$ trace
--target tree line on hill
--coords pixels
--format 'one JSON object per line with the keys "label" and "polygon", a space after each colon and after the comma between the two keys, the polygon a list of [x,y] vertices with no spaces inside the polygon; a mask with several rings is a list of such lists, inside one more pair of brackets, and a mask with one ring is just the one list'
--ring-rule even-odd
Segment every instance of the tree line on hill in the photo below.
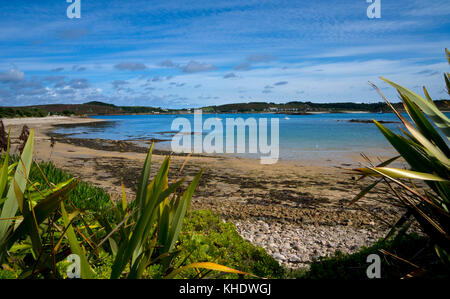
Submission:
{"label": "tree line on hill", "polygon": [[[370,103],[355,103],[351,102],[331,103],[317,103],[292,101],[294,102],[282,103],[277,104],[273,103],[257,102],[228,104],[217,106],[210,106],[202,108],[204,112],[229,113],[256,112],[290,112],[294,113],[296,112],[300,113],[317,112],[333,112],[356,111],[379,112],[391,112],[390,108],[384,102]],[[438,108],[445,111],[450,111],[450,103],[445,100],[434,101]],[[393,105],[400,110],[404,109],[400,102]]]}
{"label": "tree line on hill", "polygon": [[[192,109],[167,109],[155,107],[135,106],[117,106],[113,104],[105,103],[97,101],[93,101],[82,104],[60,104],[44,105],[21,107],[0,107],[0,118],[27,117],[43,117],[49,115],[62,115],[66,116],[75,115],[106,115],[129,114],[148,114],[171,113],[181,113],[189,111]],[[280,103],[255,102],[227,104],[215,106],[207,106],[202,108],[203,112],[208,113],[238,113],[253,112],[257,113],[264,112],[303,114],[314,112],[335,112],[356,111],[379,112],[390,112],[389,108],[384,102],[372,103],[355,103],[351,102],[331,103],[294,102]],[[443,111],[450,111],[450,103],[446,100],[438,100],[434,102],[438,108]],[[402,103],[397,103],[393,105],[399,110],[403,110]]]}

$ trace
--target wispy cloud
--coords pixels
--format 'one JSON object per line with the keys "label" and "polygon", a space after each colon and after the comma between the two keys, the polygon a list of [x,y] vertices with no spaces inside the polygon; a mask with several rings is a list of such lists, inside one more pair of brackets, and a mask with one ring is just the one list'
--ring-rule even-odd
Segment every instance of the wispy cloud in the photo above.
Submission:
{"label": "wispy cloud", "polygon": [[119,70],[127,70],[132,71],[145,70],[146,68],[147,67],[143,64],[141,63],[125,62],[121,62],[123,63],[116,64],[114,67]]}
{"label": "wispy cloud", "polygon": [[85,89],[89,87],[90,87],[88,80],[83,78],[76,78],[78,79],[74,79],[70,80],[69,85],[71,87],[75,89]]}
{"label": "wispy cloud", "polygon": [[275,57],[271,55],[265,54],[253,54],[249,56],[245,59],[247,60],[233,67],[234,70],[243,71],[247,71],[251,69],[254,64],[263,63],[269,62],[275,59]]}
{"label": "wispy cloud", "polygon": [[183,72],[188,73],[193,73],[209,71],[215,70],[218,68],[212,64],[206,63],[202,63],[195,61],[190,61],[190,62],[181,68]]}
{"label": "wispy cloud", "polygon": [[79,39],[83,37],[89,33],[90,31],[86,29],[82,28],[73,28],[69,29],[65,29],[59,30],[56,32],[57,37],[64,39]]}
{"label": "wispy cloud", "polygon": [[235,73],[230,72],[232,73],[228,73],[223,76],[224,79],[234,78],[238,77],[235,75]]}
{"label": "wispy cloud", "polygon": [[125,85],[129,84],[129,82],[128,81],[120,80],[115,80],[111,83],[115,89],[119,89],[123,87]]}

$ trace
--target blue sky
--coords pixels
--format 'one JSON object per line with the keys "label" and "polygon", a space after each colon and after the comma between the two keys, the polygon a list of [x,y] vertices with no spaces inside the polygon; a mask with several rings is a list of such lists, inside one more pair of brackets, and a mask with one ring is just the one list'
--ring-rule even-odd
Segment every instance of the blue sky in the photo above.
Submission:
{"label": "blue sky", "polygon": [[211,1],[157,1],[81,0],[81,19],[68,19],[65,10],[70,4],[63,0],[41,1],[0,1],[0,106],[14,106],[59,103],[80,103],[95,100],[122,105],[140,105],[176,108],[197,107],[218,104],[255,101],[374,102],[381,100],[366,82],[371,81],[379,85],[387,96],[396,101],[396,94],[377,78],[381,75],[419,92],[422,85],[426,85],[434,99],[445,97],[442,73],[449,68],[444,55],[444,47],[450,47],[450,6],[447,1],[381,0],[381,19],[369,19],[366,14],[367,0],[309,1],[288,0],[284,1],[244,0]]}

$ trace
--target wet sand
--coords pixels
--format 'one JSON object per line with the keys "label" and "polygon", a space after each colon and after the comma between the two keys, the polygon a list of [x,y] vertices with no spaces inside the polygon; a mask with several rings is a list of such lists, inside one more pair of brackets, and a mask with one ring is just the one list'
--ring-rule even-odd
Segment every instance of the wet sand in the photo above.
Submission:
{"label": "wet sand", "polygon": [[[332,254],[336,250],[347,252],[357,251],[360,247],[370,245],[385,234],[389,229],[387,223],[391,223],[401,215],[399,210],[378,200],[375,193],[370,194],[356,205],[349,206],[349,202],[368,182],[356,182],[348,171],[352,167],[360,166],[363,159],[358,155],[353,155],[354,163],[336,164],[336,156],[327,163],[323,161],[281,161],[273,165],[262,165],[258,159],[239,158],[231,156],[190,156],[182,174],[190,180],[202,167],[206,170],[195,193],[192,204],[193,209],[209,209],[220,214],[223,219],[235,223],[240,234],[246,239],[257,245],[261,245],[281,263],[292,268],[307,266],[315,257]],[[46,161],[52,160],[56,166],[66,170],[86,181],[104,189],[111,194],[113,198],[119,197],[121,189],[120,185],[123,180],[129,198],[133,197],[147,150],[132,143],[97,139],[93,140],[73,139],[51,133],[57,125],[96,122],[101,121],[87,118],[59,117],[55,118],[3,120],[6,127],[12,126],[13,146],[23,124],[35,129],[35,159]],[[171,165],[172,179],[178,174],[180,168],[186,159],[185,155],[173,155]],[[153,157],[152,173],[155,174],[166,153],[162,151],[156,151]],[[50,147],[50,136],[56,140],[54,148]],[[386,192],[380,187],[379,191]]]}

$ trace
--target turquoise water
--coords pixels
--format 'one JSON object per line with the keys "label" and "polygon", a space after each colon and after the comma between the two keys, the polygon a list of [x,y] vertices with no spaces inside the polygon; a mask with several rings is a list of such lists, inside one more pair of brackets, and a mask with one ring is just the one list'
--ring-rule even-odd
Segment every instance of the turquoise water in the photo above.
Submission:
{"label": "turquoise water", "polygon": [[[203,121],[209,117],[222,119],[225,128],[225,119],[241,117],[245,119],[250,118],[267,118],[270,128],[270,119],[279,118],[279,144],[280,158],[297,160],[310,159],[325,159],[331,157],[339,157],[349,153],[392,151],[391,147],[373,123],[361,123],[347,122],[352,119],[367,120],[399,121],[393,113],[378,114],[369,113],[297,115],[274,114],[248,114],[203,114]],[[194,114],[186,115],[128,115],[106,116],[95,116],[95,118],[108,120],[110,122],[93,125],[82,125],[74,127],[60,128],[55,131],[57,133],[68,134],[72,137],[79,138],[97,138],[117,140],[132,140],[137,141],[155,138],[166,141],[155,144],[158,149],[170,149],[170,141],[176,132],[171,129],[172,121],[177,117],[187,118],[193,124]],[[389,128],[396,131],[400,124],[384,124]],[[239,154],[243,156],[259,156],[256,154]],[[204,131],[203,135],[209,132]]]}

